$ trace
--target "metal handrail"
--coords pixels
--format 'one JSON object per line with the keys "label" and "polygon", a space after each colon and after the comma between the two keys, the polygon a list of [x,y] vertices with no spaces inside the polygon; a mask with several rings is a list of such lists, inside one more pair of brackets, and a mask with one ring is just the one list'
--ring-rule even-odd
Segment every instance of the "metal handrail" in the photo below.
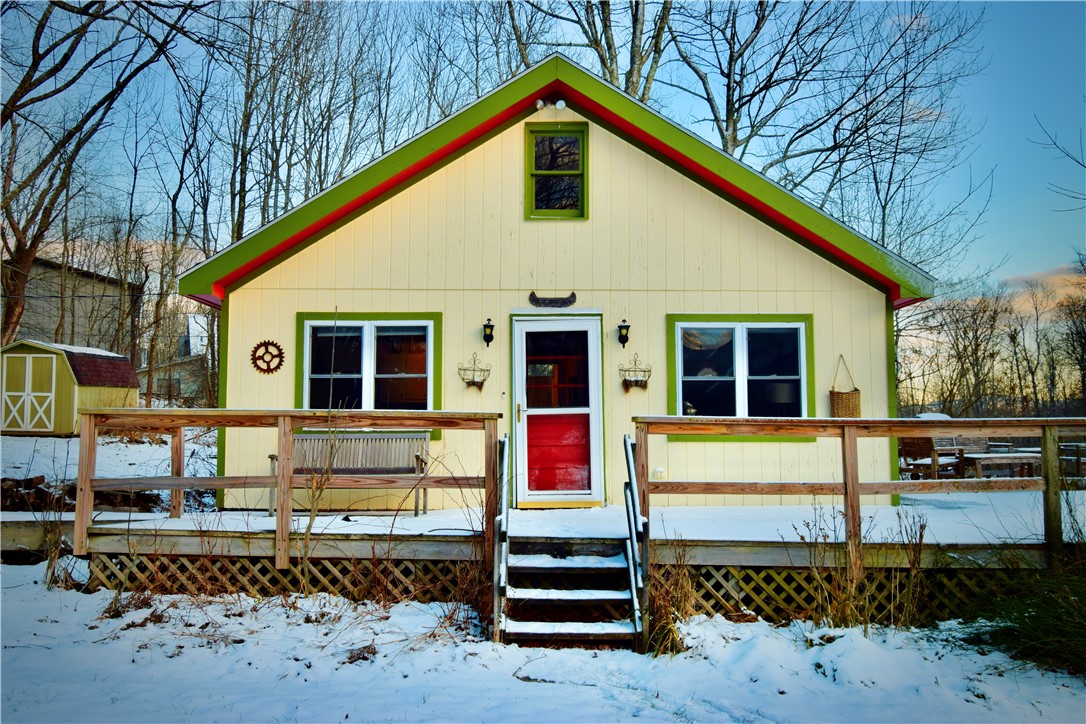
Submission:
{"label": "metal handrail", "polygon": [[508,555],[509,489],[509,453],[508,434],[504,434],[498,441],[498,455],[499,459],[497,509],[494,526],[492,587],[493,591],[492,614],[493,642],[499,643],[501,638],[502,616],[502,592],[505,588],[507,577]]}
{"label": "metal handrail", "polygon": [[645,588],[647,577],[644,564],[643,547],[647,545],[646,522],[640,513],[636,471],[634,464],[633,443],[629,435],[624,435],[624,446],[629,478],[624,487],[625,508],[628,531],[628,539],[626,543],[632,614],[636,635],[640,646],[644,647],[644,625],[641,601]]}

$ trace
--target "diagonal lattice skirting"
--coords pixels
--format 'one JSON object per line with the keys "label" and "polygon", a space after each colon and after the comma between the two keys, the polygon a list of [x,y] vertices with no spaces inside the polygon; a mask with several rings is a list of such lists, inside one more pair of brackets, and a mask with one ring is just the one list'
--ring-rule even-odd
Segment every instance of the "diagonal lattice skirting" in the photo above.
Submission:
{"label": "diagonal lattice skirting", "polygon": [[[90,587],[129,591],[144,590],[160,593],[201,594],[243,593],[258,597],[279,595],[286,592],[330,593],[356,600],[388,600],[453,601],[462,597],[469,578],[479,581],[479,563],[463,561],[391,559],[387,560],[312,559],[306,562],[292,561],[290,569],[276,570],[273,558],[248,557],[96,555],[90,559]],[[731,614],[748,612],[770,621],[806,618],[829,611],[845,586],[842,576],[830,569],[688,565],[696,613]],[[872,622],[914,624],[924,620],[955,618],[967,614],[971,606],[1036,574],[1026,570],[984,568],[980,569],[929,569],[914,573],[899,569],[870,569],[861,589],[860,601]]]}
{"label": "diagonal lattice skirting", "polygon": [[329,593],[357,600],[418,600],[424,602],[454,600],[460,592],[459,582],[468,567],[479,565],[469,561],[415,560],[400,559],[386,560],[312,559],[306,562],[292,561],[289,569],[276,570],[273,558],[244,557],[130,556],[97,554],[91,557],[89,589],[105,588],[124,591],[145,590],[160,593],[203,594],[243,593],[257,597],[278,595],[286,592]]}
{"label": "diagonal lattice skirting", "polygon": [[[843,573],[830,569],[816,571],[809,568],[760,568],[717,565],[689,565],[689,570],[696,612],[707,614],[733,614],[748,612],[770,621],[806,618],[830,611],[844,591],[845,583]],[[858,601],[873,623],[916,623],[927,620],[942,620],[959,617],[997,592],[1003,592],[1020,585],[1037,572],[1019,569],[978,568],[974,569],[927,569],[916,572],[900,569],[869,569],[865,581],[860,585]]]}

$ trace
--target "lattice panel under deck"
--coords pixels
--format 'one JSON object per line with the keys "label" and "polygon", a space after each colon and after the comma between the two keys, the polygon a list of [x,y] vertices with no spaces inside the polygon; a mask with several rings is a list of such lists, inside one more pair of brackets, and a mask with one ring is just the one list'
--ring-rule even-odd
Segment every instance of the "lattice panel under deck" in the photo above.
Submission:
{"label": "lattice panel under deck", "polygon": [[[696,611],[706,614],[727,614],[748,611],[770,621],[805,618],[832,605],[831,598],[843,591],[845,584],[843,573],[828,569],[817,573],[809,568],[746,568],[727,566],[697,565],[689,566]],[[1031,575],[1029,571],[1009,569],[942,569],[921,571],[917,574],[901,569],[870,569],[866,579],[860,586],[860,600],[874,622],[890,623],[901,620],[905,607],[911,604],[916,609],[912,615],[921,619],[944,619],[958,617],[999,590],[1007,590],[1007,586],[1020,584],[1022,577]]]}
{"label": "lattice panel under deck", "polygon": [[204,594],[241,593],[257,596],[269,596],[289,592],[323,592],[347,597],[356,600],[388,600],[411,599],[425,602],[454,600],[458,592],[458,568],[472,562],[417,560],[379,560],[313,559],[306,562],[292,561],[289,569],[277,570],[271,558],[100,555],[91,558],[89,587],[125,590],[146,590],[163,593]]}

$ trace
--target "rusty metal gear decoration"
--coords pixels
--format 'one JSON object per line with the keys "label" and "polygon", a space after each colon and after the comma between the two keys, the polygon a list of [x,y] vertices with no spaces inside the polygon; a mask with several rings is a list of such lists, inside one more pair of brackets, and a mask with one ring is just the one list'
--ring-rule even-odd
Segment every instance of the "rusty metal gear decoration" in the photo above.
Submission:
{"label": "rusty metal gear decoration", "polygon": [[251,363],[258,372],[264,374],[272,374],[278,371],[282,367],[284,359],[284,353],[282,348],[278,343],[269,340],[265,340],[254,346],[251,355]]}

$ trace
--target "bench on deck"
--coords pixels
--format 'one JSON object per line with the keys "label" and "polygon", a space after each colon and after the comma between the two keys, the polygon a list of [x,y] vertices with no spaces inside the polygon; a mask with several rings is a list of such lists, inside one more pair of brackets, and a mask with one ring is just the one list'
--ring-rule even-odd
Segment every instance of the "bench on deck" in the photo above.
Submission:
{"label": "bench on deck", "polygon": [[[300,433],[295,435],[293,452],[295,464],[294,474],[367,475],[383,475],[424,474],[429,460],[428,447],[430,435],[428,431],[390,433]],[[422,513],[428,512],[428,490],[421,487]],[[419,516],[420,500],[420,487],[414,490],[414,515]],[[274,506],[274,492],[268,509],[270,515]],[[268,456],[273,459],[272,470],[274,475],[277,456]]]}

